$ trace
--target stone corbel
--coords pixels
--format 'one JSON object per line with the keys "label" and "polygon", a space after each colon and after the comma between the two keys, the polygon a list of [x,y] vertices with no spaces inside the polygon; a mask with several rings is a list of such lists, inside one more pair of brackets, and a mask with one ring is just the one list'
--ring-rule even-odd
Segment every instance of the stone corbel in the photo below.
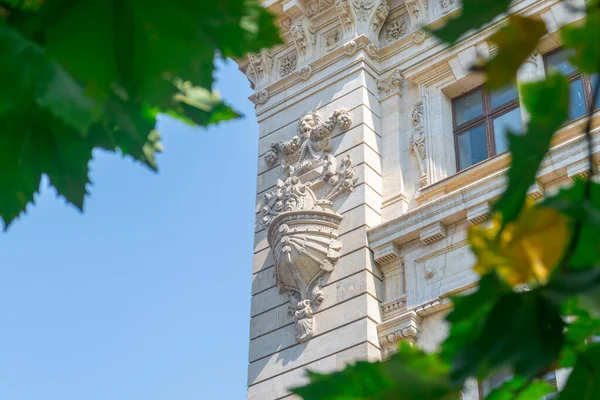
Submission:
{"label": "stone corbel", "polygon": [[387,77],[383,79],[376,81],[379,99],[382,100],[398,93],[399,95],[402,84],[404,81],[404,77],[402,73],[398,68]]}
{"label": "stone corbel", "polygon": [[383,316],[385,320],[403,310],[405,306],[404,298],[405,294],[405,286],[404,263],[400,249],[392,241],[373,250],[375,262],[379,264],[382,273],[384,278],[385,296],[385,301],[382,306]]}
{"label": "stone corbel", "polygon": [[485,221],[489,218],[491,214],[491,210],[490,206],[488,202],[484,202],[468,209],[467,210],[467,220],[473,225],[481,223]]}
{"label": "stone corbel", "polygon": [[420,239],[424,244],[428,245],[436,242],[445,238],[447,235],[446,227],[440,222],[436,222],[424,228],[420,232]]}
{"label": "stone corbel", "polygon": [[405,4],[407,8],[408,13],[410,17],[413,30],[419,29],[427,23],[428,0],[405,0]]}
{"label": "stone corbel", "polygon": [[395,352],[399,341],[408,341],[416,345],[416,343],[421,331],[422,319],[415,311],[409,311],[398,318],[381,324],[378,328],[379,341],[384,358],[386,358]]}
{"label": "stone corbel", "polygon": [[298,51],[299,59],[300,63],[304,62],[312,58],[315,53],[316,47],[316,32],[312,24],[312,22],[309,17],[302,16],[295,20],[291,29],[291,34],[296,47]]}
{"label": "stone corbel", "polygon": [[378,39],[379,33],[389,13],[389,7],[386,0],[335,0],[335,7],[341,22],[345,38],[355,38],[361,35],[364,35],[375,43]]}

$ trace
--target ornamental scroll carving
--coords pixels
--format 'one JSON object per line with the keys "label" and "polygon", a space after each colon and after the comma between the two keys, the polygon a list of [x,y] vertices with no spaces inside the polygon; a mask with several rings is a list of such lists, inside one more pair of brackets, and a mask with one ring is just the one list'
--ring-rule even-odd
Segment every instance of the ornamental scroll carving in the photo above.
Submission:
{"label": "ornamental scroll carving", "polygon": [[335,0],[335,8],[337,12],[346,38],[356,37],[363,34],[373,41],[377,40],[378,35],[385,21],[389,14],[390,9],[386,0]]}
{"label": "ornamental scroll carving", "polygon": [[274,256],[277,283],[281,292],[289,295],[289,312],[294,317],[296,338],[299,343],[309,340],[315,333],[314,307],[326,300],[321,290],[323,277],[332,270],[340,256],[341,244],[338,240],[338,232],[343,216],[332,210],[333,199],[354,189],[357,179],[351,158],[347,155],[339,163],[331,153],[329,138],[336,127],[347,129],[353,124],[347,110],[339,109],[324,121],[317,112],[308,113],[299,121],[298,134],[288,141],[273,143],[265,158],[269,165],[274,165],[280,160],[288,177],[278,180],[274,190],[264,194],[261,223],[267,227],[267,239]]}
{"label": "ornamental scroll carving", "polygon": [[420,171],[419,188],[421,188],[427,185],[427,173],[425,163],[426,159],[425,138],[425,130],[423,126],[423,115],[424,111],[423,102],[419,100],[414,106],[411,115],[412,128],[410,138],[410,149],[417,159]]}

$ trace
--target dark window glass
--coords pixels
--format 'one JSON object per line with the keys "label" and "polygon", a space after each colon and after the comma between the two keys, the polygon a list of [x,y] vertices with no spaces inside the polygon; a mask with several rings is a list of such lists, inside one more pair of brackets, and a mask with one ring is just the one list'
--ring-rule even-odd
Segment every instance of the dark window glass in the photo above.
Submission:
{"label": "dark window glass", "polygon": [[582,117],[588,113],[600,108],[600,98],[596,99],[595,105],[592,105],[593,89],[595,83],[597,79],[597,75],[591,76],[583,75],[569,62],[569,58],[575,54],[573,50],[561,50],[545,55],[545,65],[547,71],[557,71],[565,75],[570,80],[569,87],[570,100],[569,109],[569,119],[572,120]]}
{"label": "dark window glass", "polygon": [[482,161],[487,158],[487,143],[484,125],[482,124],[464,132],[458,136],[458,142],[460,165],[460,169],[463,169]]}
{"label": "dark window glass", "polygon": [[518,98],[518,93],[516,85],[512,85],[495,91],[491,93],[491,108],[495,108],[502,105],[514,100]]}
{"label": "dark window glass", "polygon": [[523,132],[520,106],[508,112],[493,119],[495,145],[495,149],[497,154],[508,151],[508,140],[507,135],[509,131],[518,134]]}
{"label": "dark window glass", "polygon": [[518,91],[516,85],[512,85],[489,93],[481,87],[453,100],[454,122],[457,151],[457,169],[461,170],[478,163],[494,155],[508,150],[507,134],[509,130],[517,134],[522,132],[521,112],[518,102]]}
{"label": "dark window glass", "polygon": [[483,108],[481,91],[476,91],[472,93],[462,97],[455,102],[455,124],[460,125],[482,115],[483,111]]}
{"label": "dark window glass", "polygon": [[549,55],[546,59],[547,66],[549,70],[554,70],[565,75],[568,75],[576,71],[576,68],[569,62],[569,58],[574,55],[574,51],[568,50],[562,50]]}
{"label": "dark window glass", "polygon": [[572,120],[576,119],[586,114],[585,99],[583,89],[582,81],[581,77],[577,79],[570,82],[569,87],[569,119]]}

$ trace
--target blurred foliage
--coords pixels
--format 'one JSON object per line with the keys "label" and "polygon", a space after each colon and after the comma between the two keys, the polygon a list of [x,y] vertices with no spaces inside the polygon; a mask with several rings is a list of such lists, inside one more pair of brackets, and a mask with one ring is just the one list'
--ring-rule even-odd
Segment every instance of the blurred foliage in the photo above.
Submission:
{"label": "blurred foliage", "polygon": [[175,0],[168,3],[145,1],[10,0],[0,2],[0,156],[0,216],[6,227],[33,201],[43,174],[47,175],[52,186],[70,203],[82,210],[89,182],[88,165],[94,149],[100,148],[130,156],[153,170],[157,169],[155,153],[162,150],[159,134],[154,130],[158,113],[165,113],[190,123],[202,126],[239,117],[212,89],[215,56],[240,58],[249,52],[257,52],[281,42],[273,16],[260,6],[258,0],[237,0],[201,1]]}
{"label": "blurred foliage", "polygon": [[[403,342],[396,353],[386,361],[374,363],[361,362],[329,375],[310,373],[311,382],[304,387],[292,390],[306,400],[328,399],[343,400],[393,399],[404,400],[439,400],[458,395],[468,379],[484,380],[501,371],[510,371],[511,377],[487,394],[486,400],[539,400],[554,390],[545,380],[547,374],[559,368],[573,367],[563,391],[558,395],[560,400],[600,399],[600,283],[600,184],[593,182],[595,167],[590,164],[586,179],[580,180],[535,204],[526,200],[528,190],[535,182],[537,171],[550,148],[553,135],[568,119],[569,90],[567,78],[551,72],[542,81],[520,85],[521,101],[529,115],[525,133],[508,135],[511,158],[507,187],[494,206],[491,221],[469,229],[469,243],[476,258],[475,269],[481,276],[477,289],[469,294],[452,297],[454,308],[446,317],[450,333],[437,352],[425,354]],[[501,28],[489,38],[499,50],[491,59],[478,62],[473,69],[485,74],[489,88],[502,87],[513,82],[519,68],[547,33],[545,24],[537,19],[507,14],[510,0],[464,0],[462,10],[434,33],[443,42],[453,44],[493,20],[502,21]],[[600,5],[598,1],[587,2],[585,22],[565,26],[560,29],[563,47],[576,51],[571,62],[586,74],[600,73]],[[591,116],[589,114],[585,137],[591,150]]]}

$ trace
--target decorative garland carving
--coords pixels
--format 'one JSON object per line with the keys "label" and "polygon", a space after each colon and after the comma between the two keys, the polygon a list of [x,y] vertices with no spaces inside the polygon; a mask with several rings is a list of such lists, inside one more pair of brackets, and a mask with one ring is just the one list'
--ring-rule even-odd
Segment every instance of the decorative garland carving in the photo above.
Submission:
{"label": "decorative garland carving", "polygon": [[425,164],[426,157],[425,140],[425,132],[423,124],[423,117],[424,109],[423,102],[419,100],[414,106],[411,115],[412,129],[410,139],[410,149],[417,159],[420,171],[419,188],[421,188],[427,185],[427,172]]}
{"label": "decorative garland carving", "polygon": [[[326,299],[321,289],[323,276],[332,270],[340,256],[341,244],[338,240],[338,230],[343,216],[330,209],[335,198],[354,189],[357,179],[355,169],[349,156],[344,157],[338,166],[335,157],[329,153],[330,149],[329,137],[337,125],[346,130],[351,127],[352,122],[347,110],[339,109],[324,121],[316,110],[307,114],[299,121],[298,134],[288,141],[272,143],[271,150],[264,156],[268,165],[275,165],[280,159],[288,176],[285,180],[278,180],[275,189],[264,194],[261,223],[268,227],[267,240],[274,254],[276,277],[280,292],[287,292],[290,298],[289,313],[294,316],[297,342],[303,342],[311,338],[316,330],[313,306],[319,305]],[[323,197],[318,197],[316,193],[318,188],[322,189]]]}

